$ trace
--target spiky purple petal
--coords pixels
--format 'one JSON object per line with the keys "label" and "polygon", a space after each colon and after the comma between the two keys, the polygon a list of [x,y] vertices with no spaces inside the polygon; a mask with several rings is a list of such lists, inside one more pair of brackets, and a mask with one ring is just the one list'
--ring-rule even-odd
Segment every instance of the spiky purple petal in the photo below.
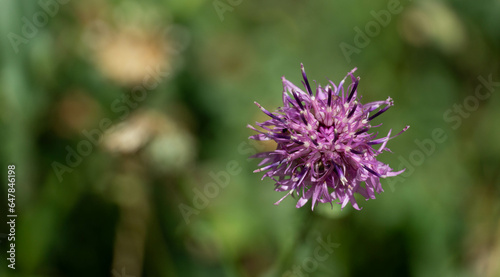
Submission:
{"label": "spiky purple petal", "polygon": [[[376,156],[384,150],[389,151],[386,147],[387,142],[407,130],[407,126],[395,136],[390,137],[391,131],[386,137],[377,138],[378,133],[368,133],[371,129],[382,125],[372,126],[371,121],[389,109],[393,104],[392,99],[361,104],[357,91],[360,78],[354,76],[355,68],[336,86],[331,80],[325,88],[318,85],[314,96],[302,64],[301,69],[305,92],[283,77],[283,106],[275,112],[270,112],[257,103],[255,104],[271,119],[257,124],[262,130],[249,125],[251,129],[259,133],[249,138],[256,140],[274,140],[277,144],[276,150],[257,154],[251,157],[263,159],[255,172],[266,171],[262,178],[269,177],[276,182],[276,191],[289,191],[286,195],[274,204],[278,205],[285,198],[290,195],[299,197],[296,207],[303,207],[312,197],[312,209],[319,203],[331,203],[336,202],[344,207],[350,202],[355,209],[360,209],[354,197],[355,192],[367,199],[375,199],[375,193],[383,192],[380,179],[401,174],[404,170],[395,172],[387,165],[377,160]],[[352,82],[344,93],[344,82],[349,75]],[[378,150],[373,149],[372,145],[382,144]]]}

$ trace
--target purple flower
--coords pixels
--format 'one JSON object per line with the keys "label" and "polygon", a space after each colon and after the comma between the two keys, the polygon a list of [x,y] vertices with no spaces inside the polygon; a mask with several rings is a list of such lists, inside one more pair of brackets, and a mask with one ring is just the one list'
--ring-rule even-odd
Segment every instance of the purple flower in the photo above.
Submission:
{"label": "purple flower", "polygon": [[[277,150],[255,154],[252,158],[263,158],[258,166],[264,166],[253,172],[267,171],[262,178],[269,177],[276,182],[275,191],[289,191],[286,195],[274,204],[278,205],[288,195],[296,195],[300,197],[296,206],[300,208],[312,198],[312,210],[318,202],[324,203],[336,201],[343,209],[349,201],[355,209],[360,209],[354,197],[354,193],[358,193],[367,199],[375,199],[375,192],[379,193],[383,190],[379,179],[401,174],[404,170],[395,172],[387,165],[377,160],[376,156],[384,150],[391,151],[386,146],[387,142],[396,136],[391,137],[391,130],[385,137],[377,138],[378,133],[370,133],[371,128],[382,125],[371,126],[372,121],[387,110],[393,105],[392,99],[362,104],[357,92],[359,78],[354,78],[355,67],[349,74],[352,82],[344,91],[344,83],[347,76],[337,86],[332,81],[324,88],[320,85],[313,91],[306,76],[303,65],[301,65],[305,92],[283,77],[283,106],[274,112],[269,112],[256,102],[255,103],[270,119],[261,123],[256,123],[262,130],[257,129],[251,125],[247,126],[260,134],[249,137],[255,140],[274,140],[277,144]],[[409,128],[407,125],[397,136]],[[374,145],[381,145],[375,150]]]}

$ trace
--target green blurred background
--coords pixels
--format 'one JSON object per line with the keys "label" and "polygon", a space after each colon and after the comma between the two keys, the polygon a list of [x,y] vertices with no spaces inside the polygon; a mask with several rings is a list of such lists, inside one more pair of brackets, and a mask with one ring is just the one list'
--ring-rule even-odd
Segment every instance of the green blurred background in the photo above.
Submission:
{"label": "green blurred background", "polygon": [[[266,1],[234,0],[96,1],[45,0],[37,1],[0,1],[1,48],[0,91],[1,222],[7,221],[7,164],[16,165],[16,270],[7,268],[8,225],[0,223],[0,276],[418,276],[500,276],[500,96],[500,66],[500,0],[478,1]],[[252,101],[272,110],[281,105],[281,75],[300,85],[300,63],[304,63],[309,78],[325,85],[328,78],[337,83],[355,66],[361,79],[359,89],[364,102],[394,98],[395,106],[381,117],[381,134],[411,125],[410,130],[388,144],[393,152],[378,157],[395,168],[408,167],[402,177],[382,180],[385,192],[372,201],[359,200],[362,210],[323,205],[311,212],[309,204],[298,210],[290,197],[277,206],[272,205],[285,194],[273,191],[273,183],[252,172],[258,161],[247,159],[253,152],[273,148],[272,144],[250,144],[247,139],[251,133],[245,124],[266,119]],[[328,253],[321,241],[335,243],[336,248]]]}

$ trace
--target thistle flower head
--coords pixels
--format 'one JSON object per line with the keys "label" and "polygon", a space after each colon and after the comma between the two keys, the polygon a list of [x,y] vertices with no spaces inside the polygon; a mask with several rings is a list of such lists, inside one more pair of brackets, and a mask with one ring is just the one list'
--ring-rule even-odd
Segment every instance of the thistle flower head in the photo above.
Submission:
{"label": "thistle flower head", "polygon": [[[261,130],[249,125],[247,126],[259,133],[249,138],[256,140],[274,140],[277,144],[276,150],[255,154],[252,158],[263,158],[258,166],[263,166],[253,172],[265,172],[262,178],[269,177],[276,182],[275,191],[288,191],[285,196],[275,203],[276,205],[289,195],[300,197],[296,206],[300,208],[312,198],[312,209],[319,203],[339,203],[343,209],[349,201],[355,209],[360,209],[354,197],[354,193],[358,193],[367,199],[375,199],[375,191],[380,194],[383,190],[379,179],[401,174],[404,170],[395,172],[387,165],[377,160],[376,156],[385,150],[390,151],[386,146],[389,140],[407,130],[408,126],[391,138],[391,130],[386,136],[377,138],[378,133],[370,133],[371,129],[382,125],[372,126],[372,121],[393,106],[393,99],[362,104],[357,91],[359,79],[354,77],[355,68],[337,85],[331,81],[325,88],[320,85],[313,92],[302,65],[304,91],[283,77],[283,105],[274,112],[270,112],[257,103],[254,103],[271,119],[257,124]],[[346,79],[350,79],[350,84],[346,85]],[[378,150],[373,148],[379,144]]]}

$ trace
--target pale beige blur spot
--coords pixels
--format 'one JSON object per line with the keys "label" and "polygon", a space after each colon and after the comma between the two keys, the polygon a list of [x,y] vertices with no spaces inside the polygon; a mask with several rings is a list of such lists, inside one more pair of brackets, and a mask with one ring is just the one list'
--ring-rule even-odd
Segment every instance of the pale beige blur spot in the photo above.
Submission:
{"label": "pale beige blur spot", "polygon": [[422,46],[432,44],[441,50],[446,53],[454,53],[462,51],[464,49],[467,37],[465,29],[457,14],[444,3],[427,1],[421,1],[407,8],[404,12],[399,27],[401,35],[411,44],[415,46]]}
{"label": "pale beige blur spot", "polygon": [[146,158],[157,169],[168,172],[173,172],[178,171],[184,168],[195,159],[196,153],[196,145],[195,140],[191,133],[180,123],[164,114],[151,110],[142,110],[136,112],[123,122],[116,125],[106,132],[101,143],[106,150],[112,152],[119,154],[133,154],[143,149],[142,156]]}
{"label": "pale beige blur spot", "polygon": [[133,84],[140,83],[144,77],[148,75],[148,68],[164,67],[164,63],[168,59],[164,50],[166,46],[164,42],[146,31],[136,27],[125,27],[113,33],[108,37],[102,37],[102,41],[99,48],[95,49],[95,62],[104,75],[122,84]]}
{"label": "pale beige blur spot", "polygon": [[177,43],[173,37],[167,34],[172,27],[169,21],[159,15],[155,6],[131,1],[124,1],[120,4],[112,7],[104,3],[94,2],[80,3],[81,11],[78,15],[82,22],[83,28],[81,35],[83,46],[81,50],[84,57],[94,63],[103,76],[112,80],[121,85],[130,86],[140,83],[151,68],[161,68],[165,70],[172,70],[172,48],[178,48]]}

